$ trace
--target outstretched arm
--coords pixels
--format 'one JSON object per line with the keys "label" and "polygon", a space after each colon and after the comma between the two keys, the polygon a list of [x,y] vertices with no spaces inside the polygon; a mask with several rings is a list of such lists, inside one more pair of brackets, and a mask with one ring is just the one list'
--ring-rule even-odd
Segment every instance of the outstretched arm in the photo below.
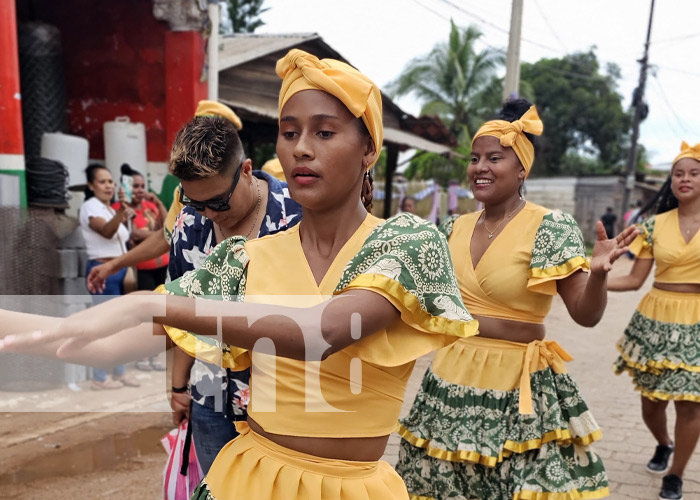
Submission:
{"label": "outstretched arm", "polygon": [[93,268],[89,274],[87,281],[87,287],[92,292],[103,291],[106,278],[112,274],[118,272],[121,268],[137,264],[137,263],[159,257],[168,251],[170,247],[167,241],[165,240],[161,231],[155,231],[133,249],[122,255]]}
{"label": "outstretched arm", "polygon": [[[136,359],[152,346],[154,332],[162,332],[162,328],[150,325],[166,325],[202,335],[216,335],[220,332],[224,343],[253,351],[259,339],[271,339],[275,355],[299,360],[322,359],[364,337],[389,326],[399,319],[399,312],[388,300],[373,291],[353,290],[341,294],[321,304],[307,308],[298,308],[259,304],[217,301],[139,292],[117,298],[79,313],[63,321],[57,326],[40,327],[40,331],[6,339],[0,350],[11,351],[22,350],[42,342],[69,341],[59,351],[60,356],[72,356],[92,346],[91,355],[103,358],[115,354],[109,350],[114,349],[121,356],[131,351]],[[124,343],[133,344],[124,348]],[[130,330],[128,334],[118,332]]]}
{"label": "outstretched arm", "polygon": [[580,325],[590,327],[595,326],[601,319],[607,304],[607,275],[615,261],[628,250],[627,246],[633,241],[637,234],[637,230],[633,227],[627,228],[615,238],[608,240],[602,223],[598,221],[596,225],[597,238],[591,260],[591,271],[589,276],[579,271],[557,282],[557,290],[561,296],[571,317]]}

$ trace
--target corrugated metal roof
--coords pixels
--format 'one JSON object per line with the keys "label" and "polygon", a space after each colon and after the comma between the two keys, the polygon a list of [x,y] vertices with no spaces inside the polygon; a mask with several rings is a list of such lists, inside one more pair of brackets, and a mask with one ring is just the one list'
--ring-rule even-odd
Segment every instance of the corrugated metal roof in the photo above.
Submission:
{"label": "corrugated metal roof", "polygon": [[219,50],[219,70],[222,71],[227,69],[275,52],[282,51],[312,40],[319,39],[319,35],[315,33],[299,33],[297,34],[288,34],[278,35],[266,34],[262,35],[248,34],[238,34],[226,36],[222,38]]}
{"label": "corrugated metal roof", "polygon": [[405,146],[409,148],[417,149],[439,154],[446,154],[452,152],[449,147],[424,139],[412,133],[385,126],[384,129],[384,141],[394,143]]}

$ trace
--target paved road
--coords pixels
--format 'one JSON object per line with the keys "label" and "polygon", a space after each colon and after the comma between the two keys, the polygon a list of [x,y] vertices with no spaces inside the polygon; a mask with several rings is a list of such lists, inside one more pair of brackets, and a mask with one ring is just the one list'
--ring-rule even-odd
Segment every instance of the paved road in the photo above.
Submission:
{"label": "paved road", "polygon": [[[589,329],[578,326],[569,317],[563,302],[557,296],[546,324],[549,338],[558,341],[575,359],[568,364],[568,369],[578,383],[587,402],[603,431],[603,439],[594,446],[603,459],[608,472],[611,485],[611,500],[657,500],[661,479],[647,473],[644,466],[653,453],[656,444],[643,423],[640,411],[640,396],[634,391],[629,375],[614,376],[611,366],[617,355],[615,344],[625,327],[639,301],[652,284],[650,280],[639,292],[610,293],[605,316],[595,328]],[[684,482],[684,500],[700,500],[700,446],[696,450],[686,471]],[[420,359],[409,383],[407,398],[402,411],[405,415],[419,386],[422,375],[429,364],[429,359]],[[392,464],[396,463],[398,450],[398,438],[395,434],[390,441],[384,458]],[[625,259],[617,263],[613,272],[620,273],[630,269],[631,262]],[[675,416],[669,412],[669,421],[673,424]]]}

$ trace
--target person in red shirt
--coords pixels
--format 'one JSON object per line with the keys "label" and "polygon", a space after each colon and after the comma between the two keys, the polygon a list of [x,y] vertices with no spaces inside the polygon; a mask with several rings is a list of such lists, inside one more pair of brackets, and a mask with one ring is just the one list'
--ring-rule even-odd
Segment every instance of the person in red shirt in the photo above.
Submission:
{"label": "person in red shirt", "polygon": [[[132,191],[131,202],[126,201],[125,204],[134,212],[129,221],[130,239],[127,245],[130,249],[139,244],[154,232],[162,232],[167,213],[167,209],[155,194],[147,191],[144,176],[124,163],[121,168],[122,176],[130,176],[132,180]],[[153,290],[165,282],[169,260],[169,253],[167,252],[160,256],[136,264],[137,274],[137,290]],[[136,363],[137,368],[145,371],[156,370],[161,371],[165,370],[165,366],[154,358],[149,358]],[[120,208],[121,202],[115,202],[112,207],[116,209]]]}

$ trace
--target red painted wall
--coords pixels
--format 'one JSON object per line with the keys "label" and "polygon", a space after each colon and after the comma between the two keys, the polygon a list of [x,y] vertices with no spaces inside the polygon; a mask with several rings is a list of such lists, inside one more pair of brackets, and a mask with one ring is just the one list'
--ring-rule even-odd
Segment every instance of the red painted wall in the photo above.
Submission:
{"label": "red painted wall", "polygon": [[[63,55],[68,103],[68,115],[69,133],[85,137],[90,141],[90,158],[104,158],[103,123],[119,116],[129,116],[132,122],[145,123],[147,136],[147,153],[149,161],[167,161],[173,133],[167,133],[172,112],[183,115],[182,107],[192,116],[196,100],[206,96],[206,85],[198,81],[204,59],[204,45],[198,32],[171,33],[166,22],[157,21],[152,15],[152,0],[96,0],[89,2],[82,0],[18,0],[19,20],[38,20],[54,25],[61,30]],[[166,68],[174,55],[166,50],[166,40],[173,37],[182,38],[184,33],[188,33],[181,57],[191,59],[190,66],[199,66],[196,81],[189,83],[190,90],[178,101],[169,100],[166,107],[166,88],[171,87],[179,88],[182,84],[169,85],[168,79],[179,75],[166,75]]]}
{"label": "red painted wall", "polygon": [[0,115],[1,119],[0,126],[0,154],[15,154],[20,155],[24,153],[21,111],[19,69],[16,26],[15,19],[15,6],[12,1],[6,2],[0,1],[0,48]]}

